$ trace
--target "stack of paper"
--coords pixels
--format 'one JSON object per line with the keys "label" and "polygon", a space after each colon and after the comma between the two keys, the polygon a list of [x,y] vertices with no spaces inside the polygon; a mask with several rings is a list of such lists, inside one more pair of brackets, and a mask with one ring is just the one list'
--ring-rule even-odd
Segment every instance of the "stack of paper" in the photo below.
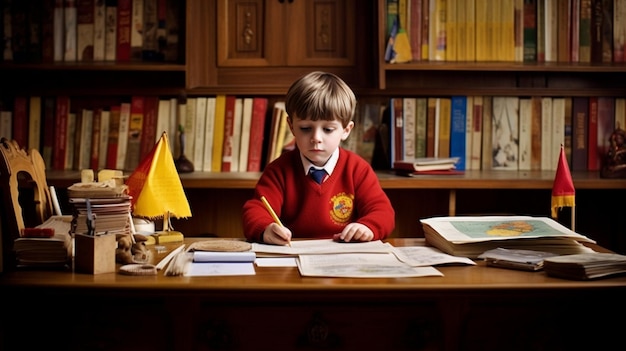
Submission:
{"label": "stack of paper", "polygon": [[131,234],[130,219],[131,207],[130,196],[126,195],[124,196],[118,196],[110,198],[70,198],[69,202],[73,205],[74,209],[72,224],[71,233],[76,233],[87,234],[89,230],[87,223],[88,219],[89,210],[87,206],[87,201],[89,201],[90,209],[93,216],[94,234]]}
{"label": "stack of paper", "polygon": [[47,238],[32,238],[22,237],[15,239],[13,248],[16,256],[18,267],[68,267],[71,262],[72,250],[72,241],[70,233],[71,216],[53,216],[36,228],[50,228],[54,230],[54,236]]}
{"label": "stack of paper", "polygon": [[594,252],[581,243],[594,243],[596,242],[563,226],[550,218],[526,216],[460,216],[458,217],[437,217],[420,220],[423,226],[426,242],[446,253],[457,256],[476,258],[485,251],[497,248],[518,249],[541,251],[557,254],[574,254]]}
{"label": "stack of paper", "polygon": [[551,276],[579,280],[585,280],[606,277],[612,275],[626,273],[626,256],[612,253],[595,253],[588,253],[553,257],[544,259],[544,269],[546,273]]}

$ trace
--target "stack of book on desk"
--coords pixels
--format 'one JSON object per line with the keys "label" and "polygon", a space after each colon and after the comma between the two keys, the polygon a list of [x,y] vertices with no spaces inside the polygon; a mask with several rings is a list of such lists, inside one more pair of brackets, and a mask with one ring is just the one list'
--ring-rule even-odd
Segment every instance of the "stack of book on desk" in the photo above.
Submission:
{"label": "stack of book on desk", "polygon": [[594,251],[582,243],[594,243],[596,242],[563,226],[550,218],[526,216],[460,216],[458,217],[436,217],[420,220],[423,226],[426,242],[446,253],[457,256],[476,258],[486,251],[498,248],[532,250],[553,253],[558,255],[588,253]]}
{"label": "stack of book on desk", "polygon": [[601,253],[596,252],[588,253],[553,257],[544,259],[544,269],[547,274],[551,276],[577,280],[586,280],[599,278],[613,275],[626,273],[626,256],[612,253]]}
{"label": "stack of book on desk", "polygon": [[[69,203],[73,205],[73,216],[71,229],[71,233],[77,233],[86,234],[92,230],[94,234],[131,234],[131,198],[127,193],[127,189],[125,185],[119,185],[107,186],[95,182],[93,183],[77,183],[68,188]],[[90,217],[93,221],[93,228],[89,228],[88,224]]]}
{"label": "stack of book on desk", "polygon": [[[18,267],[68,267],[71,262],[72,250],[72,241],[70,233],[70,228],[71,216],[53,216],[34,229],[42,231],[46,235],[28,235],[15,239],[13,249],[15,253]],[[33,228],[29,228],[26,232],[33,232]]]}

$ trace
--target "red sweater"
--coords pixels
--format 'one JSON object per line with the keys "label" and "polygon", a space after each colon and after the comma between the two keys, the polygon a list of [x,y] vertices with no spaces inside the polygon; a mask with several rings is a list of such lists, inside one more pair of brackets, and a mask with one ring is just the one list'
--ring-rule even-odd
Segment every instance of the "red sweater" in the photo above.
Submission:
{"label": "red sweater", "polygon": [[333,172],[322,184],[318,184],[309,176],[305,175],[298,148],[281,155],[278,159],[267,165],[255,188],[255,197],[247,201],[243,207],[243,227],[245,237],[251,241],[259,241],[264,230],[273,220],[259,198],[264,195],[284,225],[292,231],[293,238],[330,238],[335,234],[340,233],[347,224],[357,222],[365,225],[373,231],[375,240],[385,239],[395,227],[395,213],[389,199],[382,189],[375,173],[369,164],[357,154],[341,148],[337,164]]}

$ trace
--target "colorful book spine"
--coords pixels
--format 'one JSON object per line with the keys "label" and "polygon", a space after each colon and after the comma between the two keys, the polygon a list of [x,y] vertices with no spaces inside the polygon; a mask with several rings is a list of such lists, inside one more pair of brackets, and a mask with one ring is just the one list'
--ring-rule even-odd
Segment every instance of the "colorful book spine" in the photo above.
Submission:
{"label": "colorful book spine", "polygon": [[467,100],[467,96],[453,96],[451,99],[450,133],[449,142],[450,146],[449,157],[459,157],[459,160],[456,165],[457,170],[467,170],[466,144]]}

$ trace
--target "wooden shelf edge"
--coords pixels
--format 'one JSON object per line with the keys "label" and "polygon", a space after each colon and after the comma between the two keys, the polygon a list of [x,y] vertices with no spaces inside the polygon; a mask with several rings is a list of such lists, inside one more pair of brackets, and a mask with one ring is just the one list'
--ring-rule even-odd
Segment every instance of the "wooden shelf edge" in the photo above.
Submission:
{"label": "wooden shelf edge", "polygon": [[[520,190],[531,189],[552,189],[554,178],[554,171],[468,171],[461,175],[421,175],[414,177],[399,176],[390,171],[377,171],[381,186],[385,189],[474,189],[482,190],[489,189],[516,189]],[[179,175],[185,189],[253,189],[262,173],[256,172],[237,172],[233,173],[207,172],[193,172]],[[575,189],[600,189],[611,190],[626,189],[626,179],[608,179],[600,178],[598,172],[572,172]],[[61,188],[66,188],[80,180],[80,173],[76,171],[47,171],[47,178],[48,184]]]}

